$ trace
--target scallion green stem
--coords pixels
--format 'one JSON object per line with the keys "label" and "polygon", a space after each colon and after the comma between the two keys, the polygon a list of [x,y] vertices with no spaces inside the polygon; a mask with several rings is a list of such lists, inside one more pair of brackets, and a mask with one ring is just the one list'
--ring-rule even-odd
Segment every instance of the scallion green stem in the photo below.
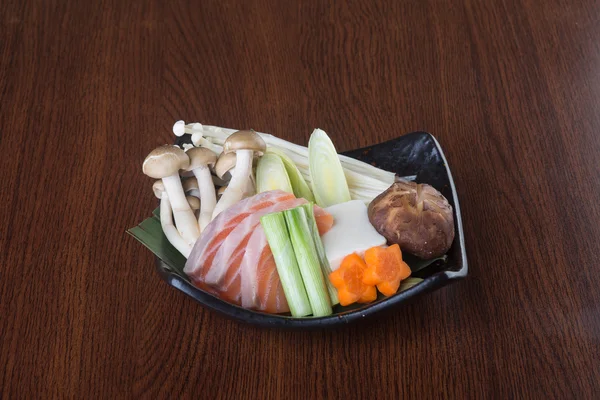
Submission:
{"label": "scallion green stem", "polygon": [[311,232],[309,228],[305,211],[303,207],[297,207],[283,212],[296,258],[312,310],[314,316],[318,317],[332,314],[331,304],[323,274],[313,240]]}
{"label": "scallion green stem", "polygon": [[312,310],[296,258],[286,223],[283,213],[279,212],[266,215],[260,218],[268,242],[274,257],[277,269],[281,282],[292,316],[299,317],[310,315]]}

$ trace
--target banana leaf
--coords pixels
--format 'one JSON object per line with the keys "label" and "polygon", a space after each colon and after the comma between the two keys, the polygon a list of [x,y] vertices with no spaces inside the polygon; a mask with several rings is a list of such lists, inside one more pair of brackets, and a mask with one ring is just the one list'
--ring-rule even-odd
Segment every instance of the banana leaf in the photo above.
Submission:
{"label": "banana leaf", "polygon": [[186,261],[185,257],[174,248],[169,242],[163,232],[160,221],[160,213],[158,208],[153,211],[152,216],[142,221],[139,225],[128,230],[127,232],[151,251],[161,260],[167,265],[170,270],[185,279],[188,279],[183,270]]}
{"label": "banana leaf", "polygon": [[438,261],[442,261],[442,263],[445,263],[447,259],[447,255],[443,255],[443,256],[432,259],[426,260],[412,260],[409,262],[407,262],[413,274],[426,268]]}

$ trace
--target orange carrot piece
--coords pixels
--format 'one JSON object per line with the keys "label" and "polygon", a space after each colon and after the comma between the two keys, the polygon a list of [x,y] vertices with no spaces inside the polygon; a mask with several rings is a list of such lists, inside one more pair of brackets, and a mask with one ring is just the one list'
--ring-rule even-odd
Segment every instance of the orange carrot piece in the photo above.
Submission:
{"label": "orange carrot piece", "polygon": [[362,303],[366,303],[376,300],[377,294],[374,285],[367,285],[363,283],[363,275],[367,267],[361,257],[356,254],[350,254],[344,258],[339,268],[329,274],[329,278],[333,286],[337,289],[339,302],[342,306],[346,306],[356,302]]}
{"label": "orange carrot piece", "polygon": [[396,293],[399,287],[401,281],[409,277],[411,273],[409,266],[402,260],[402,254],[399,246],[395,244],[387,248],[379,247],[375,247],[368,249],[365,253],[365,260],[367,268],[363,275],[363,283],[367,285],[376,285],[378,290],[386,296],[390,296]]}
{"label": "orange carrot piece", "polygon": [[377,296],[377,291],[375,287],[376,286],[366,286],[366,288],[362,295],[357,302],[360,303],[369,303],[376,300]]}

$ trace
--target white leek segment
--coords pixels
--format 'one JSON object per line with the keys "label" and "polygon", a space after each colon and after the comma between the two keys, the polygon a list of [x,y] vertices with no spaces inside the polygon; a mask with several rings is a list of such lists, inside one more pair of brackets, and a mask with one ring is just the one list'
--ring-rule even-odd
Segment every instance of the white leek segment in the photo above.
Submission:
{"label": "white leek segment", "polygon": [[[344,172],[349,188],[351,199],[367,199],[371,200],[378,195],[389,188],[394,181],[391,182],[379,180],[370,176],[366,175],[344,168]],[[308,163],[308,160],[298,156],[293,156],[289,158],[292,160],[307,183],[311,183],[310,171]],[[417,176],[410,176],[402,178],[406,180],[414,180]]]}
{"label": "white leek segment", "polygon": [[284,165],[295,196],[298,198],[304,198],[310,202],[314,202],[314,196],[309,186],[296,165],[293,160],[282,151],[271,148],[266,152],[278,155]]}
{"label": "white leek segment", "polygon": [[311,203],[302,205],[302,207],[305,211],[310,232],[314,242],[315,248],[329,295],[332,305],[338,304],[339,300],[337,294],[337,290],[331,283],[328,277],[332,271],[323,245],[314,214],[314,205]]}
{"label": "white leek segment", "polygon": [[332,311],[331,304],[324,278],[311,232],[309,228],[305,211],[303,207],[297,207],[283,212],[298,265],[310,304],[313,316],[317,317],[331,315]]}
{"label": "white leek segment", "polygon": [[212,217],[213,219],[224,210],[236,203],[244,198],[244,193],[248,190],[249,182],[251,179],[252,170],[253,150],[237,150],[236,155],[237,159],[235,169],[233,172],[231,180],[222,196],[217,203],[213,212]]}
{"label": "white leek segment", "polygon": [[189,256],[192,249],[192,246],[187,243],[181,236],[179,232],[173,223],[172,210],[171,204],[168,196],[166,192],[163,192],[161,196],[160,209],[160,220],[162,229],[168,241],[187,259]]}
{"label": "white leek segment", "polygon": [[179,175],[179,174],[161,178],[163,183],[171,204],[176,227],[185,242],[193,246],[200,234],[198,223],[195,216],[188,203],[183,190]]}
{"label": "white leek segment", "polygon": [[200,211],[198,222],[201,233],[212,219],[212,215],[216,204],[216,194],[209,168],[205,166],[192,170],[198,182],[201,202]]}
{"label": "white leek segment", "polygon": [[271,250],[273,254],[277,270],[292,316],[299,317],[310,315],[312,311],[297,262],[296,258],[283,213],[280,212],[266,215],[261,218],[261,223]]}
{"label": "white leek segment", "polygon": [[258,193],[274,190],[281,190],[293,194],[293,188],[286,170],[284,163],[278,155],[271,153],[266,153],[257,161],[256,174],[256,189]]}
{"label": "white leek segment", "polygon": [[351,200],[348,184],[337,153],[333,144],[325,132],[319,129],[315,129],[310,138],[308,147],[309,151],[309,165],[313,193],[318,206],[325,207],[349,201]]}

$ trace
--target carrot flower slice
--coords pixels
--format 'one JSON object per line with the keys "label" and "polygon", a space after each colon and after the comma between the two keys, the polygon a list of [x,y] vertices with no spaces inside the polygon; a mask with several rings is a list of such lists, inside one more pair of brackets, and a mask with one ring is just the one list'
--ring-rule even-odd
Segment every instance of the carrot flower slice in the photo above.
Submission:
{"label": "carrot flower slice", "polygon": [[362,258],[356,254],[350,254],[344,258],[339,268],[329,274],[329,278],[332,284],[337,290],[340,303],[343,306],[349,305],[356,302],[361,303],[366,303],[376,300],[377,293],[374,285],[368,285],[363,282],[364,272],[368,269]]}
{"label": "carrot flower slice", "polygon": [[379,247],[375,247],[368,249],[365,253],[365,260],[367,267],[363,275],[363,283],[366,285],[376,285],[378,290],[383,294],[387,296],[391,296],[397,292],[401,281],[409,277],[411,273],[409,266],[402,260],[402,254],[399,246],[395,244],[387,248]]}

